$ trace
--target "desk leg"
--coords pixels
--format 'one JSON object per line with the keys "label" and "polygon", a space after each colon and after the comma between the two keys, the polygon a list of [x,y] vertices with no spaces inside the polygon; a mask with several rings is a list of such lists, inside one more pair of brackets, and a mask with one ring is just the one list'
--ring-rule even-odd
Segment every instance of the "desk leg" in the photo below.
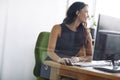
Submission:
{"label": "desk leg", "polygon": [[58,76],[59,70],[59,69],[52,67],[51,66],[50,78],[50,80],[59,80],[59,74]]}

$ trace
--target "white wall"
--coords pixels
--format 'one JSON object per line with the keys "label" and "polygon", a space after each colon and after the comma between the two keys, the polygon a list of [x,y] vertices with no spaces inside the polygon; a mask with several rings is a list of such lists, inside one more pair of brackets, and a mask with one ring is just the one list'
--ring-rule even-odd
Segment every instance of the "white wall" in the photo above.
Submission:
{"label": "white wall", "polygon": [[97,2],[96,6],[97,8],[95,9],[98,11],[96,11],[98,15],[99,13],[103,14],[115,17],[120,18],[120,9],[119,11],[120,4],[119,0],[96,0]]}
{"label": "white wall", "polygon": [[5,36],[3,35],[7,35],[4,33],[6,32],[5,28],[6,24],[5,25],[7,18],[7,1],[5,0],[0,0],[0,77],[1,79],[1,75],[2,65],[4,63],[2,63],[4,50],[3,46],[4,48]]}
{"label": "white wall", "polygon": [[68,0],[0,0],[0,39],[3,39],[1,40],[0,41],[0,71],[1,73],[0,80],[35,80],[35,78],[33,74],[33,70],[35,61],[34,56],[34,49],[36,41],[38,34],[42,31],[50,31],[53,25],[57,23],[61,23],[65,15],[66,9],[66,1]]}

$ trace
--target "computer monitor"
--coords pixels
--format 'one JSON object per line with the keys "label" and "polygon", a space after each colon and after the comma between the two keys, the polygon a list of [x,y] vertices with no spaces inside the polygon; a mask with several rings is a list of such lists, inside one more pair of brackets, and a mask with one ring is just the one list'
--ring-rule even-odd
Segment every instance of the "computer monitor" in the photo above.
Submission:
{"label": "computer monitor", "polygon": [[114,60],[120,60],[120,19],[105,15],[100,14],[98,19],[98,23],[97,28],[95,41],[94,48],[93,56],[93,60],[111,60],[113,63],[114,66]]}

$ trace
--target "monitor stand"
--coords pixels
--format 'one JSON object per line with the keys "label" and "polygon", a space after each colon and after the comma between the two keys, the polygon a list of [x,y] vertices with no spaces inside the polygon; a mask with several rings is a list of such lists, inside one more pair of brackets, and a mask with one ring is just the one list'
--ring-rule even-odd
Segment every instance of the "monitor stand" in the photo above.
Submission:
{"label": "monitor stand", "polygon": [[[95,69],[107,72],[114,73],[120,73],[120,62],[113,60],[111,60],[112,64],[111,66],[98,66],[92,67]],[[118,63],[117,64],[117,62],[118,62]]]}

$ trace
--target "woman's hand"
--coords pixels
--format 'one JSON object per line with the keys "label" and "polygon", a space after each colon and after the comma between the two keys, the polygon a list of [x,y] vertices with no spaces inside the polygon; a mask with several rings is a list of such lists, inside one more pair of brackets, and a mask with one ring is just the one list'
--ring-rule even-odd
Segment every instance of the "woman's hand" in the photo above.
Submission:
{"label": "woman's hand", "polygon": [[85,61],[85,58],[83,57],[72,57],[70,58],[60,58],[58,61],[58,63],[65,64],[63,65],[74,63],[81,62]]}
{"label": "woman's hand", "polygon": [[90,62],[92,60],[92,56],[83,56],[79,57],[80,62]]}
{"label": "woman's hand", "polygon": [[92,56],[87,56],[85,57],[86,61],[87,62],[91,62],[92,60]]}
{"label": "woman's hand", "polygon": [[77,57],[65,58],[60,58],[58,61],[58,63],[64,64],[65,65],[73,63],[82,62],[89,62],[93,59],[92,58],[91,56],[80,56],[82,57]]}
{"label": "woman's hand", "polygon": [[75,62],[77,60],[70,58],[61,58],[58,60],[58,64],[59,63],[66,65],[70,65],[70,64]]}
{"label": "woman's hand", "polygon": [[59,63],[66,65],[66,62],[67,58],[61,58],[58,60],[58,64]]}
{"label": "woman's hand", "polygon": [[69,59],[71,63],[76,63],[80,61],[79,57],[72,57]]}
{"label": "woman's hand", "polygon": [[83,56],[79,57],[72,57],[68,60],[71,61],[72,63],[83,62],[89,62],[93,59],[92,58],[91,56]]}

